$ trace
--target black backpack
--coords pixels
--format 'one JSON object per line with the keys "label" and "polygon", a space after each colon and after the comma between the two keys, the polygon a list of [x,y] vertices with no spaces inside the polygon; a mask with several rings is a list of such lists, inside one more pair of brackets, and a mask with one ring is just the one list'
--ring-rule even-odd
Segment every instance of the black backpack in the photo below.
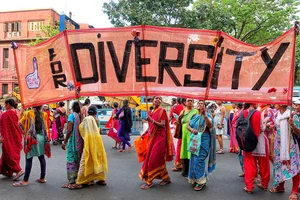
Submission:
{"label": "black backpack", "polygon": [[258,143],[258,139],[254,132],[253,131],[251,126],[250,119],[252,116],[256,111],[256,110],[252,109],[254,110],[250,110],[246,119],[244,118],[243,111],[241,112],[237,122],[236,134],[236,138],[240,148],[246,152],[252,152],[256,147]]}

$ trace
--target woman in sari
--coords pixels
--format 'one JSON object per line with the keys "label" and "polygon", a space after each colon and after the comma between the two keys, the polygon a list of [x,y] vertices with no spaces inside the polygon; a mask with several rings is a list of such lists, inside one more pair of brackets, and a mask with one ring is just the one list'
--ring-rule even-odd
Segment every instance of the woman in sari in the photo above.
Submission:
{"label": "woman in sari", "polygon": [[168,162],[173,160],[173,141],[169,125],[167,113],[164,109],[160,107],[162,100],[161,96],[154,96],[153,102],[154,110],[149,112],[148,115],[147,120],[149,124],[148,135],[148,148],[147,153],[140,172],[139,176],[141,180],[145,180],[145,183],[139,188],[144,189],[148,189],[154,186],[152,182],[155,179],[163,180],[158,184],[162,186],[171,183],[166,166],[166,161]]}
{"label": "woman in sari", "polygon": [[51,156],[50,143],[49,143],[47,131],[47,114],[41,111],[42,106],[37,106],[31,110],[27,111],[20,121],[21,126],[22,126],[25,133],[24,148],[25,156],[26,160],[25,173],[23,180],[15,183],[12,186],[19,187],[27,186],[32,166],[33,157],[38,157],[40,164],[41,169],[40,178],[37,178],[35,181],[39,183],[46,183],[45,174],[46,176],[46,167],[45,154],[49,159]]}
{"label": "woman in sari", "polygon": [[64,126],[66,122],[66,110],[62,107],[66,104],[64,102],[60,102],[58,103],[59,107],[57,107],[53,114],[54,118],[54,120],[52,130],[52,140],[54,145],[57,145],[59,141],[60,142],[64,141],[64,136],[63,132]]}
{"label": "woman in sari", "polygon": [[[300,175],[299,176],[300,168],[300,156],[299,147],[297,143],[294,139],[293,135],[300,135],[300,123],[299,118],[296,114],[290,119],[290,110],[288,110],[286,105],[281,105],[276,119],[277,135],[276,133],[274,144],[274,155],[270,158],[273,160],[274,176],[274,187],[269,191],[272,193],[280,193],[285,192],[285,181],[292,179],[292,192],[288,200],[298,200],[298,190]],[[300,102],[296,102],[296,111],[299,112],[300,110]],[[293,131],[293,133],[289,133],[289,125]]]}
{"label": "woman in sari", "polygon": [[121,140],[119,139],[117,134],[120,126],[119,124],[119,120],[116,118],[116,114],[118,111],[119,104],[116,102],[114,102],[113,105],[114,108],[112,112],[112,124],[110,129],[108,133],[108,136],[115,140],[115,145],[111,148],[113,149],[117,149],[117,147],[118,149],[117,144],[120,148],[121,144]]}
{"label": "woman in sari", "polygon": [[2,149],[2,155],[0,159],[0,174],[10,177],[15,173],[17,173],[13,180],[16,180],[25,173],[20,166],[20,156],[22,149],[22,131],[18,124],[18,118],[16,114],[13,110],[14,103],[16,102],[12,99],[6,99],[5,102],[5,106],[6,112],[3,113],[0,119],[0,128],[1,134],[3,138]]}
{"label": "woman in sari", "polygon": [[190,138],[190,133],[187,128],[187,126],[192,116],[198,114],[198,110],[193,108],[193,103],[194,103],[193,99],[187,99],[186,102],[186,106],[184,110],[182,110],[179,116],[179,120],[181,120],[182,128],[182,137],[180,154],[180,158],[182,161],[183,171],[181,175],[184,177],[188,177],[189,167],[189,160],[191,155],[190,152],[187,151],[188,145]]}
{"label": "woman in sari", "polygon": [[115,116],[118,120],[119,118],[120,126],[120,127],[118,131],[118,137],[122,142],[122,149],[118,150],[118,152],[125,152],[125,148],[126,144],[128,147],[128,151],[130,151],[133,146],[130,143],[130,134],[133,123],[132,120],[132,115],[131,110],[129,107],[129,103],[127,99],[126,98],[123,102],[123,106],[116,114]]}
{"label": "woman in sari", "polygon": [[96,118],[97,110],[97,106],[90,106],[88,110],[89,116],[85,117],[83,121],[79,127],[80,134],[84,141],[84,145],[83,152],[81,158],[80,165],[78,173],[78,177],[76,183],[70,186],[69,189],[81,189],[83,184],[87,184],[88,185],[93,184],[95,180],[99,180],[95,183],[105,186],[106,184],[106,173],[108,172],[107,159],[105,150],[102,139],[100,133],[101,133],[100,128],[98,125],[98,119]]}
{"label": "woman in sari", "polygon": [[[66,155],[66,159],[67,177],[69,181],[68,183],[62,185],[61,187],[64,188],[68,188],[72,186],[72,184],[76,183],[79,167],[79,165],[82,153],[83,147],[83,141],[81,137],[79,132],[80,116],[80,107],[79,102],[74,102],[72,106],[72,108],[73,112],[69,115],[68,119],[67,130],[67,134],[65,139],[62,145],[62,150],[67,150]],[[67,149],[66,147],[67,144]]]}
{"label": "woman in sari", "polygon": [[234,104],[236,108],[236,109],[233,115],[233,117],[230,124],[230,150],[228,150],[232,153],[234,153],[238,154],[239,152],[239,148],[238,143],[236,137],[236,135],[237,121],[240,115],[240,113],[243,107],[242,103],[236,103]]}
{"label": "woman in sari", "polygon": [[[212,173],[215,169],[216,163],[216,156],[215,151],[216,137],[212,130],[212,122],[213,120],[211,115],[205,111],[205,105],[204,101],[199,101],[197,104],[197,109],[199,114],[195,115],[191,118],[190,122],[187,128],[191,133],[195,135],[200,134],[201,141],[197,141],[201,143],[199,156],[193,153],[191,154],[189,171],[188,178],[189,183],[194,184],[194,191],[198,191],[202,190],[205,185],[206,185],[208,173]],[[206,167],[206,162],[208,164]]]}

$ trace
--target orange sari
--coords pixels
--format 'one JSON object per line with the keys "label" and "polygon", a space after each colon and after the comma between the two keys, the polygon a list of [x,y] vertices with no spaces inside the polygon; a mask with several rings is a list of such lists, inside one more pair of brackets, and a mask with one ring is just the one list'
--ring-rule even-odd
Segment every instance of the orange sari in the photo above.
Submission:
{"label": "orange sari", "polygon": [[148,147],[147,154],[140,173],[139,176],[141,180],[145,180],[148,185],[150,185],[154,179],[165,180],[169,178],[168,172],[166,166],[166,161],[168,162],[173,160],[173,152],[174,148],[173,143],[173,139],[170,130],[169,123],[166,111],[162,108],[159,108],[152,112],[150,110],[149,114],[154,120],[160,122],[164,120],[165,122],[165,127],[163,128],[157,126],[150,122],[149,121],[148,137],[149,135],[148,143]]}

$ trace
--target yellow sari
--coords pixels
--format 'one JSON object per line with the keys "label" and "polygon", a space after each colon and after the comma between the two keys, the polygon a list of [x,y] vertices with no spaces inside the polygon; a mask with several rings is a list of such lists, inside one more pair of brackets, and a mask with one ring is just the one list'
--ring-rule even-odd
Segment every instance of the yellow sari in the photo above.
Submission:
{"label": "yellow sari", "polygon": [[106,174],[108,171],[107,161],[106,154],[101,136],[100,131],[95,120],[92,116],[87,116],[89,117],[84,118],[83,122],[80,124],[79,128],[80,134],[84,141],[84,147],[77,179],[76,184],[87,184],[95,180],[106,180]]}

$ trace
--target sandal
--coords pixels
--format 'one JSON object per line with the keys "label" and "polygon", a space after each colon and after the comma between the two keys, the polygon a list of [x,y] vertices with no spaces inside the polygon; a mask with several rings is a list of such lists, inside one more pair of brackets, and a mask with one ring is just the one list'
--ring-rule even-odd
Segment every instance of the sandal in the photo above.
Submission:
{"label": "sandal", "polygon": [[297,193],[293,193],[289,196],[289,200],[298,200],[298,194]]}
{"label": "sandal", "polygon": [[3,176],[8,177],[12,177],[13,175],[14,174],[3,173]]}
{"label": "sandal", "polygon": [[142,189],[149,189],[153,187],[154,185],[153,184],[147,185],[149,184],[145,183],[139,188]]}
{"label": "sandal", "polygon": [[133,145],[132,145],[128,148],[128,152],[130,152],[130,151],[133,147]]}
{"label": "sandal", "polygon": [[22,169],[21,171],[17,173],[15,177],[14,176],[13,181],[15,181],[21,177],[23,174],[24,176],[24,172]]}
{"label": "sandal", "polygon": [[115,146],[113,146],[112,149],[117,149],[117,147]]}
{"label": "sandal", "polygon": [[275,188],[271,188],[269,191],[269,192],[274,193],[284,193],[285,191],[285,189],[281,189],[278,187],[273,187]]}
{"label": "sandal", "polygon": [[220,150],[216,151],[216,154],[225,154],[225,153],[222,149],[218,149]]}
{"label": "sandal", "polygon": [[78,189],[82,189],[83,186],[82,185],[74,184],[70,184],[68,188],[68,189],[73,190]]}
{"label": "sandal", "polygon": [[38,177],[35,181],[35,182],[40,183],[46,183],[47,182],[46,179],[39,179]]}
{"label": "sandal", "polygon": [[172,182],[170,181],[172,180],[168,179],[166,180],[161,180],[163,181],[159,182],[159,186],[164,186]]}
{"label": "sandal", "polygon": [[196,186],[194,188],[195,191],[200,191],[207,185],[205,184],[196,184]]}
{"label": "sandal", "polygon": [[171,169],[171,170],[175,172],[177,172],[182,171],[182,169],[174,167]]}
{"label": "sandal", "polygon": [[96,184],[99,185],[106,186],[107,184],[105,180],[99,180],[101,181],[97,181]]}
{"label": "sandal", "polygon": [[121,149],[119,150],[117,151],[119,152],[124,152],[126,151]]}
{"label": "sandal", "polygon": [[243,173],[238,175],[240,177],[244,177],[245,174]]}
{"label": "sandal", "polygon": [[64,184],[63,185],[62,183],[61,188],[70,188],[68,187],[72,184],[66,183]]}
{"label": "sandal", "polygon": [[89,186],[96,184],[94,182],[94,181],[90,181],[90,182],[86,184]]}
{"label": "sandal", "polygon": [[243,190],[249,194],[252,194],[252,191],[247,189],[247,186],[246,188],[245,186]]}
{"label": "sandal", "polygon": [[261,184],[257,184],[257,187],[264,190],[265,191],[267,191],[269,189],[265,187],[260,183]]}
{"label": "sandal", "polygon": [[15,187],[21,187],[28,186],[28,182],[26,183],[22,181],[17,181],[19,182],[16,182],[12,185]]}

